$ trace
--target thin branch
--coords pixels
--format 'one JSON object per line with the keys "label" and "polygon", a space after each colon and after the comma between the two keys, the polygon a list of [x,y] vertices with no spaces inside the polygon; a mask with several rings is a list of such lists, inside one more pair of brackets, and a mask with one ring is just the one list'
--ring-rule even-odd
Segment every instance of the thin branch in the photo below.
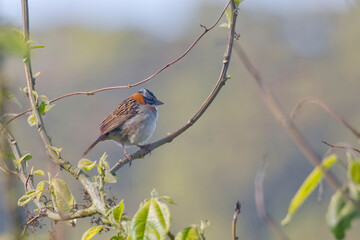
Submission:
{"label": "thin branch", "polygon": [[239,201],[236,202],[238,203],[236,203],[233,217],[232,222],[232,240],[236,240],[240,239],[236,236],[236,226],[238,215],[240,214],[241,210],[241,205]]}
{"label": "thin branch", "polygon": [[[163,138],[159,140],[148,145],[148,148],[143,148],[131,155],[132,161],[143,157],[149,153],[153,150],[161,146],[166,143],[169,143],[184,132],[194,124],[204,113],[214,100],[221,89],[225,84],[228,79],[227,72],[230,62],[233,44],[234,44],[235,31],[235,27],[237,15],[237,10],[234,1],[232,0],[231,9],[232,13],[232,17],[228,34],[228,41],[221,72],[217,82],[213,89],[207,98],[203,103],[196,113],[189,119],[187,123],[174,132]],[[129,158],[120,159],[112,168],[110,172],[114,175],[121,167],[125,165],[129,162]]]}
{"label": "thin branch", "polygon": [[360,132],[357,130],[346,121],[341,115],[337,113],[330,107],[327,104],[317,98],[311,97],[303,100],[295,106],[295,107],[291,112],[290,116],[293,120],[294,119],[296,115],[303,105],[307,103],[312,103],[317,104],[321,107],[333,117],[336,119],[352,132],[359,140],[360,138]]}
{"label": "thin branch", "polygon": [[343,149],[352,150],[358,153],[360,153],[360,150],[357,149],[349,146],[338,145],[338,144],[333,145],[328,143],[324,141],[322,142],[332,148],[338,148]]}
{"label": "thin branch", "polygon": [[288,238],[272,217],[267,211],[265,206],[264,199],[263,182],[264,180],[267,163],[267,158],[268,157],[264,156],[261,166],[258,171],[256,175],[255,182],[255,199],[256,207],[259,218],[263,220],[270,228],[280,240],[288,240]]}
{"label": "thin branch", "polygon": [[[256,82],[261,92],[261,95],[265,103],[275,118],[281,125],[310,162],[312,163],[314,167],[319,167],[323,169],[323,167],[320,160],[313,151],[309,145],[302,136],[300,132],[294,123],[283,111],[274,96],[271,92],[265,85],[259,73],[253,65],[244,50],[240,46],[239,44],[235,44],[235,50],[237,55]],[[334,175],[329,171],[323,170],[323,173],[325,178],[332,187],[337,191],[341,191],[345,199],[350,201],[360,210],[360,204],[358,203],[347,194],[340,190],[343,189],[342,188],[340,183]]]}
{"label": "thin branch", "polygon": [[28,226],[38,219],[43,217],[47,215],[43,213],[45,212],[40,212],[40,213],[32,218],[27,222],[26,221],[25,226],[22,232],[21,236],[24,237],[25,234],[27,230]]}
{"label": "thin branch", "polygon": [[[145,79],[133,84],[124,85],[120,86],[115,86],[102,88],[90,91],[79,91],[71,93],[66,94],[55,98],[49,101],[49,103],[52,103],[64,98],[77,95],[93,95],[99,92],[126,88],[131,88],[142,84],[150,80],[166,69],[179,61],[185,57],[194,47],[202,38],[205,35],[210,31],[219,23],[231,1],[231,0],[226,4],[226,5],[220,15],[216,21],[212,26],[208,28],[202,25],[200,25],[203,29],[204,27],[204,31],[190,46],[186,51],[182,53],[179,57],[172,61],[168,63],[151,75]],[[4,125],[5,127],[11,122],[17,118],[23,115],[32,111],[32,109],[31,108],[20,113],[14,114],[10,114],[14,116],[8,120]]]}
{"label": "thin branch", "polygon": [[[106,210],[106,206],[105,202],[103,202],[99,192],[96,187],[96,186],[84,172],[72,166],[71,162],[65,161],[61,158],[60,154],[51,148],[52,144],[50,138],[46,132],[44,124],[38,108],[37,103],[33,94],[35,82],[32,73],[31,66],[31,62],[30,51],[28,47],[25,54],[24,64],[25,68],[26,79],[28,90],[28,95],[32,110],[32,114],[35,116],[37,130],[42,140],[46,150],[51,159],[61,167],[67,171],[79,180],[79,181],[87,190],[93,201],[93,203],[101,214],[105,214]],[[25,41],[29,41],[29,23],[28,4],[28,0],[22,0],[23,20],[23,29],[25,37]]]}

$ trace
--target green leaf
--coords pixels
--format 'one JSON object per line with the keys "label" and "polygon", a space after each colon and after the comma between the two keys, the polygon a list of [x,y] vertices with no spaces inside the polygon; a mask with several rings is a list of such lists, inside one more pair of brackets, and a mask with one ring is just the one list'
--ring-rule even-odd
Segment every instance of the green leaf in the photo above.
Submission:
{"label": "green leaf", "polygon": [[219,25],[219,27],[223,27],[228,28],[230,27],[229,23],[223,23]]}
{"label": "green leaf", "polygon": [[4,53],[12,55],[21,56],[21,57],[25,54],[27,47],[24,41],[24,35],[20,30],[16,29],[11,30],[10,28],[2,27],[0,29],[0,47],[2,51],[2,53]]}
{"label": "green leaf", "polygon": [[99,162],[103,162],[106,161],[107,155],[105,151],[99,161]]}
{"label": "green leaf", "polygon": [[92,169],[96,164],[96,161],[92,162],[92,161],[88,159],[83,158],[79,160],[78,164],[78,168],[82,169],[83,170],[88,171]]}
{"label": "green leaf", "polygon": [[29,114],[28,120],[27,118],[28,123],[30,126],[34,126],[36,123],[36,119],[34,115],[32,113],[30,116]]}
{"label": "green leaf", "polygon": [[44,176],[44,172],[41,170],[36,170],[33,174]]}
{"label": "green leaf", "polygon": [[45,113],[45,106],[46,106],[45,102],[41,102],[39,106],[39,111],[41,115],[44,115]]}
{"label": "green leaf", "polygon": [[75,200],[68,187],[66,183],[62,179],[58,178],[52,178],[50,182],[51,183],[50,188],[55,210],[61,213],[71,212],[70,211],[75,203]]}
{"label": "green leaf", "polygon": [[44,188],[46,181],[40,181],[37,185],[36,190],[38,193],[36,196],[37,199],[39,200],[42,194],[42,192]]}
{"label": "green leaf", "polygon": [[235,4],[237,8],[239,5],[243,0],[235,0]]}
{"label": "green leaf", "polygon": [[226,17],[229,23],[230,21],[231,23],[231,11],[227,9],[226,8],[225,13]]}
{"label": "green leaf", "polygon": [[170,212],[166,204],[161,202],[156,198],[151,198],[147,200],[139,209],[133,218],[131,222],[131,229],[130,231],[131,239],[135,240],[142,239],[165,239],[166,235],[169,231],[171,219],[170,218]]}
{"label": "green leaf", "polygon": [[32,157],[28,152],[27,154],[26,154],[19,159],[18,160],[14,160],[14,164],[18,166],[22,164],[23,161],[27,161],[33,158]]}
{"label": "green leaf", "polygon": [[47,112],[52,109],[55,105],[56,104],[49,104],[51,105],[46,105],[44,111],[45,112]]}
{"label": "green leaf", "polygon": [[124,236],[120,235],[121,236],[114,236],[109,239],[111,240],[125,240]]}
{"label": "green leaf", "polygon": [[111,183],[116,183],[117,181],[117,180],[114,175],[113,176],[107,167],[105,170],[104,182]]}
{"label": "green leaf", "polygon": [[35,98],[35,101],[37,104],[38,100],[38,93],[37,92],[33,90],[32,92]]}
{"label": "green leaf", "polygon": [[112,213],[114,219],[116,223],[119,223],[121,219],[124,208],[124,204],[122,199],[121,201],[118,205],[113,208]]}
{"label": "green leaf", "polygon": [[[40,97],[44,102],[45,100],[45,102],[48,106],[49,101],[47,97],[45,95],[41,95]],[[39,73],[41,72],[37,73],[37,74],[41,74]],[[35,78],[36,73],[34,76]]]}
{"label": "green leaf", "polygon": [[176,204],[171,197],[167,196],[163,196],[159,199],[164,200],[170,204],[176,205]]}
{"label": "green leaf", "polygon": [[323,178],[323,172],[322,168],[324,169],[325,170],[329,169],[337,160],[337,156],[333,154],[329,156],[322,161],[322,167],[319,166],[314,169],[308,176],[302,184],[291,201],[290,204],[287,215],[282,221],[280,224],[285,225],[289,223],[292,217],[292,216],[296,211],[303,203],[315,189]]}
{"label": "green leaf", "polygon": [[17,205],[19,206],[23,206],[30,202],[33,199],[37,196],[38,192],[39,191],[33,190],[29,191],[26,194],[19,198]]}
{"label": "green leaf", "polygon": [[359,184],[360,184],[360,162],[354,160],[350,162],[349,165],[348,169],[349,177],[354,183]]}
{"label": "green leaf", "polygon": [[351,222],[355,219],[360,217],[360,211],[349,201],[345,202],[341,192],[337,191],[332,197],[328,207],[328,210],[326,216],[326,220],[329,227],[336,239],[345,239],[345,231],[351,227]]}
{"label": "green leaf", "polygon": [[95,236],[103,227],[101,224],[100,226],[98,226],[92,227],[85,232],[84,233],[82,236],[81,240],[89,240]]}
{"label": "green leaf", "polygon": [[56,152],[59,157],[60,155],[60,154],[62,150],[62,148],[57,148],[53,146],[47,145],[46,147]]}
{"label": "green leaf", "polygon": [[30,49],[34,49],[43,48],[45,47],[42,45],[37,45],[35,46],[31,46]]}
{"label": "green leaf", "polygon": [[41,73],[42,72],[38,72],[32,76],[35,78],[38,77]]}
{"label": "green leaf", "polygon": [[3,94],[5,98],[9,99],[10,101],[14,103],[20,107],[22,106],[18,99],[17,99],[13,93],[5,89],[4,91],[3,89]]}
{"label": "green leaf", "polygon": [[201,232],[198,226],[197,225],[193,225],[184,229],[176,235],[175,240],[205,240],[205,238]]}

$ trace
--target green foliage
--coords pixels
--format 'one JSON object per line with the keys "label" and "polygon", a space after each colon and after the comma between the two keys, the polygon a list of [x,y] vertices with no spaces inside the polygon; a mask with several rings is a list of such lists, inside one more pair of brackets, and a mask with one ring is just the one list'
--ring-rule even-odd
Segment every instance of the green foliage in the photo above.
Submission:
{"label": "green foliage", "polygon": [[115,222],[118,223],[120,222],[123,212],[124,208],[124,204],[122,199],[121,202],[116,206],[112,209],[112,216]]}
{"label": "green foliage", "polygon": [[[326,220],[329,227],[336,239],[345,239],[345,231],[351,227],[351,222],[355,219],[360,217],[360,212],[353,203],[349,201],[345,201],[342,192],[338,191],[332,196],[328,209],[326,216]],[[355,185],[351,185],[345,189],[344,192],[348,192],[351,197],[356,196],[360,193],[359,188],[356,189]],[[353,200],[360,204],[359,198]]]}
{"label": "green foliage", "polygon": [[200,228],[198,225],[192,225],[186,228],[181,231],[176,235],[175,240],[205,240],[204,233],[204,229],[210,224],[207,222],[203,222],[202,220]]}
{"label": "green foliage", "polygon": [[323,170],[326,170],[330,168],[337,160],[337,156],[333,154],[324,159],[321,166],[316,167],[309,175],[305,180],[298,190],[295,195],[292,199],[288,210],[287,216],[281,221],[282,225],[284,225],[288,224],[291,219],[292,216],[296,211],[303,203],[315,189],[323,178]]}
{"label": "green foliage", "polygon": [[92,227],[85,232],[84,233],[82,236],[81,240],[89,240],[95,236],[103,227],[101,224],[100,226],[98,226]]}
{"label": "green foliage", "polygon": [[17,205],[20,206],[24,206],[37,196],[38,192],[37,190],[32,190],[30,191],[29,191],[23,195],[23,196],[19,198]]}
{"label": "green foliage", "polygon": [[83,158],[79,160],[78,164],[78,168],[79,168],[85,171],[89,171],[96,165],[96,161],[92,162],[92,161],[88,159]]}
{"label": "green foliage", "polygon": [[0,50],[4,53],[10,54],[11,55],[24,56],[26,49],[25,39],[24,35],[20,30],[16,29],[11,30],[10,28],[1,27],[0,30]]}
{"label": "green foliage", "polygon": [[14,28],[15,29],[11,29],[7,27],[0,27],[0,51],[7,54],[22,57],[25,59],[29,53],[30,50],[33,49],[43,48],[45,46],[39,45],[34,41],[31,40],[25,41],[25,37],[22,31],[18,29]]}
{"label": "green foliage", "polygon": [[97,171],[98,169],[99,176],[103,178],[105,182],[110,183],[116,183],[117,181],[117,179],[111,174],[110,169],[109,163],[106,161],[107,155],[105,152],[100,159],[99,162],[99,163],[97,166]]}
{"label": "green foliage", "polygon": [[28,153],[24,155],[19,159],[13,161],[15,166],[17,166],[17,167],[21,165],[24,160],[27,166],[27,161],[33,158],[32,157],[29,153]]}
{"label": "green foliage", "polygon": [[359,159],[355,160],[350,160],[349,162],[348,171],[349,179],[351,179],[354,183],[359,184],[360,184],[360,163]]}
{"label": "green foliage", "polygon": [[73,207],[75,203],[75,200],[68,187],[64,180],[63,180],[59,178],[54,178],[50,179],[50,190],[54,207],[57,212],[65,213],[70,211]]}
{"label": "green foliage", "polygon": [[2,92],[2,93],[4,96],[6,98],[20,107],[22,106],[18,99],[17,99],[13,93],[5,89]]}
{"label": "green foliage", "polygon": [[36,191],[38,192],[36,196],[37,200],[39,200],[42,194],[43,189],[44,191],[45,184],[48,182],[46,181],[41,181],[37,184]]}
{"label": "green foliage", "polygon": [[46,147],[52,150],[56,153],[59,158],[60,156],[60,154],[62,150],[62,148],[57,148],[53,146],[47,145]]}
{"label": "green foliage", "polygon": [[[146,239],[164,239],[169,231],[171,222],[170,212],[166,204],[162,202],[158,197],[151,197],[142,204],[137,212],[133,218],[131,222],[130,233],[131,239],[135,240]],[[155,192],[154,190],[152,196]]]}

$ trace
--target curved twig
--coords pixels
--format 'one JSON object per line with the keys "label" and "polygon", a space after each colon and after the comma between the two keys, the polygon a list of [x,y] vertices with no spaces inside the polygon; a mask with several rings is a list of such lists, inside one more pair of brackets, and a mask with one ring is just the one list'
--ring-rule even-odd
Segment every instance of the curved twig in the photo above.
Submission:
{"label": "curved twig", "polygon": [[[174,60],[168,63],[151,75],[145,79],[133,84],[124,85],[120,86],[115,86],[102,88],[90,91],[79,91],[71,93],[66,94],[55,98],[49,101],[49,103],[52,103],[64,98],[77,95],[93,95],[99,92],[111,90],[127,88],[131,88],[142,84],[150,80],[163,71],[167,68],[184,58],[201,39],[202,37],[210,31],[219,23],[231,1],[232,0],[229,0],[222,12],[216,21],[212,26],[208,28],[203,25],[199,25],[204,29],[204,32],[189,46],[187,50]],[[14,114],[14,116],[9,119],[4,125],[5,127],[14,120],[19,117],[23,115],[32,111],[32,109],[31,108],[20,113]]]}
{"label": "curved twig", "polygon": [[290,115],[290,116],[293,120],[296,116],[296,115],[300,110],[303,106],[305,104],[309,103],[313,103],[318,105],[321,107],[333,117],[336,119],[352,132],[359,140],[360,138],[360,132],[358,131],[345,120],[342,116],[337,113],[330,107],[327,104],[320,100],[314,97],[310,97],[310,98],[303,99],[302,101],[297,104],[291,112]]}
{"label": "curved twig", "polygon": [[233,214],[232,225],[232,240],[236,240],[240,239],[236,236],[236,226],[238,215],[240,214],[241,210],[241,205],[239,201],[237,201],[235,205],[234,216]]}
{"label": "curved twig", "polygon": [[[170,143],[174,139],[184,132],[189,128],[200,118],[210,105],[217,95],[221,89],[225,84],[226,80],[228,79],[227,72],[230,62],[233,44],[234,44],[235,31],[235,27],[237,15],[237,11],[236,6],[233,0],[232,0],[231,9],[232,13],[232,18],[230,22],[230,26],[228,36],[228,40],[226,52],[224,58],[221,72],[217,82],[213,89],[207,98],[195,114],[189,119],[187,123],[174,132],[163,138],[159,140],[148,145],[148,148],[142,148],[130,156],[132,160],[138,159],[143,157],[149,153],[153,150],[166,143]],[[111,173],[115,175],[116,172],[123,166],[129,162],[128,158],[121,159],[111,168]]]}
{"label": "curved twig", "polygon": [[330,144],[325,141],[323,141],[323,143],[331,148],[336,148],[350,150],[354,151],[358,153],[360,153],[360,150],[357,149],[352,147],[349,145],[348,146],[344,145],[335,144],[335,145]]}

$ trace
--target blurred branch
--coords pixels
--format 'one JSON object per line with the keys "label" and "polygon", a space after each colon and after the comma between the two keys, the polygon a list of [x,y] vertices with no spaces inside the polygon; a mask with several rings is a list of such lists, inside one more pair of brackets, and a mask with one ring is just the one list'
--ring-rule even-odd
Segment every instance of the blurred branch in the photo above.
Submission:
{"label": "blurred branch", "polygon": [[[234,0],[232,0],[231,9],[232,14],[231,15],[230,27],[229,27],[227,48],[224,56],[222,68],[220,75],[216,84],[211,92],[207,98],[203,103],[196,113],[189,119],[187,123],[174,132],[163,138],[153,143],[149,144],[147,148],[143,148],[131,155],[132,161],[143,157],[149,153],[153,150],[165,144],[165,143],[169,143],[174,139],[180,135],[193,125],[203,114],[211,104],[227,80],[228,79],[227,72],[230,62],[231,57],[232,49],[235,39],[235,29],[237,14],[237,9]],[[123,166],[129,162],[129,158],[125,158],[120,160],[111,168],[111,173],[114,174]]]}
{"label": "blurred branch", "polygon": [[[284,113],[274,96],[269,89],[265,86],[261,77],[259,73],[253,65],[245,52],[241,47],[240,44],[235,44],[235,50],[237,55],[256,82],[261,92],[261,95],[265,103],[275,118],[281,125],[306,157],[313,165],[313,166],[323,168],[321,161],[315,154],[303,137],[298,129],[291,119]],[[343,191],[341,191],[341,185],[335,176],[329,171],[323,171],[324,177],[331,186],[336,190],[341,192],[346,200],[350,200],[358,209],[360,209],[360,205],[346,193]]]}
{"label": "blurred branch", "polygon": [[255,199],[256,207],[258,214],[259,218],[266,222],[270,228],[280,240],[288,240],[288,238],[275,221],[267,211],[265,206],[264,199],[263,182],[264,180],[267,163],[267,158],[268,157],[264,156],[261,166],[258,171],[256,175],[255,182]]}
{"label": "blurred branch", "polygon": [[336,119],[352,132],[359,140],[360,138],[360,132],[357,130],[346,121],[342,116],[337,113],[325,103],[318,99],[313,97],[308,98],[304,99],[300,102],[300,104],[299,102],[291,112],[290,116],[293,120],[294,119],[296,115],[305,103],[312,103],[317,104],[330,114],[330,115]]}
{"label": "blurred branch", "polygon": [[[115,86],[103,88],[98,89],[90,91],[80,91],[66,94],[55,98],[49,101],[49,103],[52,103],[64,98],[77,95],[93,95],[99,92],[111,90],[127,88],[131,88],[142,84],[150,80],[166,69],[179,61],[187,55],[202,38],[205,35],[210,31],[219,23],[231,1],[231,0],[226,4],[226,6],[225,7],[216,21],[212,26],[208,28],[203,25],[200,25],[204,30],[202,34],[192,43],[188,49],[177,58],[174,60],[168,63],[151,75],[145,79],[133,84],[124,85],[120,86]],[[5,127],[11,122],[15,119],[23,115],[32,111],[32,109],[28,109],[25,111],[20,113],[14,114],[10,114],[13,115],[4,125]]]}
{"label": "blurred branch", "polygon": [[232,240],[236,240],[240,239],[236,236],[236,226],[238,215],[240,214],[241,210],[241,205],[239,201],[236,202],[238,203],[236,203],[233,217],[232,222]]}

